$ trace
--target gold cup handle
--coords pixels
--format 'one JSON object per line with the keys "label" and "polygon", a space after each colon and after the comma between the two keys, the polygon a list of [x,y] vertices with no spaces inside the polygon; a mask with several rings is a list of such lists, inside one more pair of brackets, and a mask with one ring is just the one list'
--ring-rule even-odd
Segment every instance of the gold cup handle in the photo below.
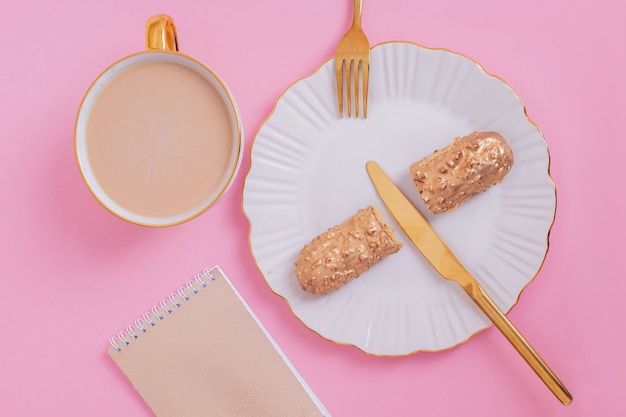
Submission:
{"label": "gold cup handle", "polygon": [[146,24],[146,50],[179,51],[176,31],[173,19],[168,15],[163,14],[151,17]]}

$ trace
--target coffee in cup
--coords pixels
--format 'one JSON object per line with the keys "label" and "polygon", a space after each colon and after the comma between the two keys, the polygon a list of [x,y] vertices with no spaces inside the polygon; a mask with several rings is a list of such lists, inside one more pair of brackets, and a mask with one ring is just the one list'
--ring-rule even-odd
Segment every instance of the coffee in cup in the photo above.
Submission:
{"label": "coffee in cup", "polygon": [[213,70],[197,60],[178,51],[178,41],[175,26],[170,16],[158,15],[148,20],[146,27],[146,50],[124,58],[110,66],[94,82],[87,92],[80,106],[75,129],[75,150],[80,171],[90,191],[103,206],[117,216],[132,223],[148,226],[167,226],[181,223],[197,216],[216,203],[228,189],[238,171],[243,145],[243,133],[237,105],[228,88]]}

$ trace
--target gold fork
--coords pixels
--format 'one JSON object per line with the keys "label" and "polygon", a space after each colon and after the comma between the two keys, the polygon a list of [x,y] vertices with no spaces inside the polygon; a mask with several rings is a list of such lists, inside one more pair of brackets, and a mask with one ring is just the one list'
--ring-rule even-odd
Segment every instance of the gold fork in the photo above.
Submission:
{"label": "gold fork", "polygon": [[[355,115],[359,118],[359,97],[361,93],[363,108],[363,118],[367,117],[367,106],[369,75],[370,55],[370,47],[369,42],[361,26],[361,20],[362,0],[354,0],[354,8],[352,25],[340,41],[335,58],[338,102],[340,117],[343,117],[344,101],[344,84],[345,86],[348,118],[351,116],[352,100],[354,96],[355,107]],[[362,91],[359,90],[359,81],[362,81]],[[344,73],[346,82],[344,83]]]}

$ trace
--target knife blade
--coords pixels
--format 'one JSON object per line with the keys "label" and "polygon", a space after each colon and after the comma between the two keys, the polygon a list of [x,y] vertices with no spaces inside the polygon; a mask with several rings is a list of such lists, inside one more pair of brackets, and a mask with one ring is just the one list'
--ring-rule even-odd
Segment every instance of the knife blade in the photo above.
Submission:
{"label": "knife blade", "polygon": [[467,294],[488,317],[519,353],[563,405],[569,405],[574,399],[565,386],[540,356],[488,295],[477,280],[469,273],[465,267],[413,204],[373,160],[366,163],[366,169],[375,188],[387,208],[407,236],[433,267],[443,278],[457,282]]}

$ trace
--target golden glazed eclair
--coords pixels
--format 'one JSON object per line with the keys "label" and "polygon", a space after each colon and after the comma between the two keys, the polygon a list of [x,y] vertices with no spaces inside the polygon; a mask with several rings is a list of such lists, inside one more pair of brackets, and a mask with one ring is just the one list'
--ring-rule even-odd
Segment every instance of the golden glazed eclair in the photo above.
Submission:
{"label": "golden glazed eclair", "polygon": [[344,223],[333,227],[316,237],[302,249],[295,263],[297,279],[303,289],[314,294],[327,294],[355,278],[388,255],[396,252],[402,247],[402,243],[395,241],[393,229],[387,225],[379,211],[375,207],[370,206],[365,209],[361,209]]}
{"label": "golden glazed eclair", "polygon": [[502,181],[513,165],[513,155],[512,151],[502,136],[495,132],[474,132],[467,136],[455,138],[453,142],[443,150],[437,151],[410,166],[410,174],[424,202],[432,213],[437,214],[454,209],[469,198],[486,190],[490,187]]}

